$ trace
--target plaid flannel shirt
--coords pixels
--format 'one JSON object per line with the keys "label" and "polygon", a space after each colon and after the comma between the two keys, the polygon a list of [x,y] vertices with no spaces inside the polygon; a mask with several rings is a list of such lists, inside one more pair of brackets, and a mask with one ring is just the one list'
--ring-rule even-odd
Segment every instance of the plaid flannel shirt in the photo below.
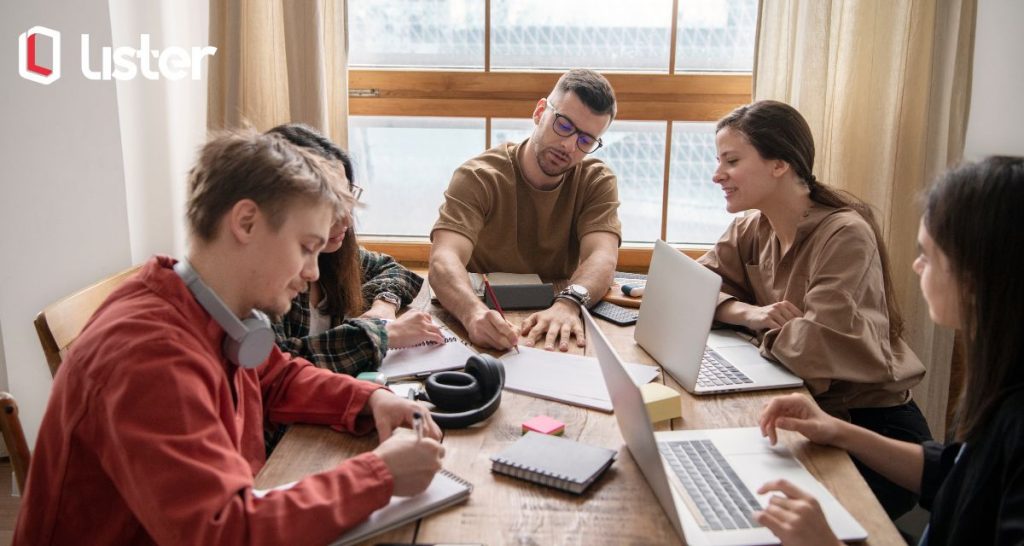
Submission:
{"label": "plaid flannel shirt", "polygon": [[[279,346],[282,350],[307,359],[319,367],[329,369],[335,372],[356,375],[365,371],[373,371],[378,368],[387,350],[388,343],[384,320],[331,316],[331,328],[318,335],[309,335],[311,311],[308,292],[299,294],[294,300],[288,313],[273,325]],[[391,292],[400,298],[403,306],[409,305],[418,293],[423,283],[423,279],[394,260],[391,256],[361,249],[360,254],[363,284],[362,293],[367,309],[381,292]]]}

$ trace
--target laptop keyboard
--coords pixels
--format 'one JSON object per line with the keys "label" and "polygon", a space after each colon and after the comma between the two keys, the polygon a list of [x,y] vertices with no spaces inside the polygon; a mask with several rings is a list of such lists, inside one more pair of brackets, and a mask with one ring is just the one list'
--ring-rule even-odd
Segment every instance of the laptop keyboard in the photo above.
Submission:
{"label": "laptop keyboard", "polygon": [[703,521],[700,525],[703,530],[729,530],[761,527],[752,517],[752,511],[761,510],[761,506],[751,491],[742,482],[717,448],[710,440],[691,440],[685,441],[658,442],[658,448],[678,478],[692,501]]}
{"label": "laptop keyboard", "polygon": [[727,362],[724,358],[712,349],[707,346],[702,357],[702,363],[698,375],[697,386],[708,388],[712,387],[753,383],[753,381],[735,367]]}

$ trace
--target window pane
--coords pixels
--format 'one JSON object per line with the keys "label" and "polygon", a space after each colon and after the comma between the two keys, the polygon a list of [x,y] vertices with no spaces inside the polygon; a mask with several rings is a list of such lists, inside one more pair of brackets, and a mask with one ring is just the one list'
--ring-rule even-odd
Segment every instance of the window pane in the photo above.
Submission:
{"label": "window pane", "polygon": [[[660,236],[662,192],[664,173],[665,127],[664,122],[637,122],[615,121],[602,137],[604,146],[594,154],[608,165],[617,175],[620,204],[619,216],[623,226],[623,241],[634,242],[652,242]],[[493,119],[492,124],[492,143],[496,145],[503,142],[520,142],[530,136],[534,126],[531,120]]]}
{"label": "window pane", "polygon": [[517,143],[521,142],[530,136],[534,128],[534,124],[532,120],[528,118],[520,119],[501,119],[493,118],[491,126],[491,140],[492,146],[507,142],[513,142]]}
{"label": "window pane", "polygon": [[446,68],[482,68],[484,61],[484,2],[479,0],[348,0],[349,67],[423,67]]}
{"label": "window pane", "polygon": [[713,123],[688,123],[674,122],[673,127],[667,231],[667,241],[675,243],[715,243],[735,216],[726,212],[724,196],[720,187],[712,182],[712,177],[717,165],[714,138],[715,131]]}
{"label": "window pane", "polygon": [[643,0],[643,9],[638,9],[636,4],[619,0],[590,0],[583,2],[564,0],[493,0],[491,18],[491,66],[500,69],[563,69],[583,67],[601,70],[626,70],[667,72],[669,63],[672,0]]}
{"label": "window pane", "polygon": [[752,71],[758,0],[680,0],[678,17],[676,63],[675,71],[742,71],[747,72]]}
{"label": "window pane", "polygon": [[620,204],[619,217],[623,224],[623,242],[651,242],[660,237],[664,174],[666,122],[653,122],[615,121],[602,137],[604,144],[594,155],[606,162],[617,175]]}
{"label": "window pane", "polygon": [[358,210],[357,232],[362,235],[401,236],[427,236],[438,215],[438,208],[443,201],[443,194],[456,168],[468,159],[482,152],[485,140],[485,124],[483,119],[410,117],[349,116],[349,135],[350,149],[354,164],[356,183],[366,189],[361,200],[368,205]]}

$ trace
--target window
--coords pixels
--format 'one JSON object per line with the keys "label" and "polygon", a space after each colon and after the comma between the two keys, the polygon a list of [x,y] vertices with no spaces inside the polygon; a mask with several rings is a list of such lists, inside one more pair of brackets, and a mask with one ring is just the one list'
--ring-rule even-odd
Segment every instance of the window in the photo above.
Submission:
{"label": "window", "polygon": [[599,70],[610,79],[619,100],[619,115],[603,138],[605,146],[596,154],[618,174],[624,246],[662,238],[678,244],[706,244],[716,241],[730,220],[720,190],[710,181],[715,165],[713,122],[736,106],[749,102],[758,0],[644,0],[643,5],[619,0],[593,0],[583,3],[560,0],[349,0],[350,142],[360,185],[365,186],[368,207],[360,212],[359,229],[364,239],[379,237],[424,237],[429,233],[452,172],[467,159],[500,142],[523,140],[534,128],[530,116],[538,98],[546,96],[563,70],[578,66]]}

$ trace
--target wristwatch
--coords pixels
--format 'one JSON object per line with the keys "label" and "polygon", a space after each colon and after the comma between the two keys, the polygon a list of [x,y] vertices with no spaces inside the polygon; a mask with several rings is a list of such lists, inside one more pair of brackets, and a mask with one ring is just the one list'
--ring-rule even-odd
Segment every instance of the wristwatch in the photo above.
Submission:
{"label": "wristwatch", "polygon": [[401,298],[397,295],[393,293],[388,291],[378,293],[373,300],[381,300],[387,303],[394,305],[396,309],[400,309],[402,304]]}
{"label": "wristwatch", "polygon": [[584,286],[576,284],[570,284],[563,289],[555,298],[567,299],[572,301],[582,307],[588,307],[591,300],[589,290]]}

